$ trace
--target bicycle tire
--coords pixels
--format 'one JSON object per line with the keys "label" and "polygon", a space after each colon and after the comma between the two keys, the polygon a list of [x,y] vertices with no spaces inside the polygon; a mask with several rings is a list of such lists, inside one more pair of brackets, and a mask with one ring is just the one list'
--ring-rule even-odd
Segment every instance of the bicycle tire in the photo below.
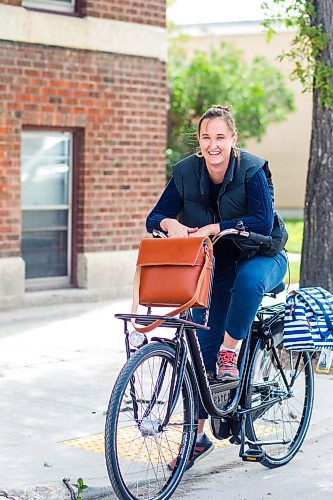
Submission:
{"label": "bicycle tire", "polygon": [[[168,400],[173,363],[175,358],[175,351],[172,347],[158,343],[150,343],[137,351],[125,364],[119,375],[112,392],[107,413],[105,431],[105,454],[108,473],[112,486],[118,498],[128,500],[151,498],[162,500],[170,498],[182,478],[192,446],[195,434],[195,402],[192,384],[188,369],[185,370],[183,383],[179,398],[166,428],[159,432],[158,425],[163,422]],[[134,405],[130,393],[131,389],[138,407],[138,421],[134,415]],[[161,388],[153,405],[148,409],[157,386]],[[158,375],[163,362],[166,367],[162,382]],[[166,465],[174,459],[178,465],[171,471]]]}
{"label": "bicycle tire", "polygon": [[[292,379],[292,374],[297,373],[292,388],[293,396],[276,403],[267,409],[248,414],[246,428],[246,435],[252,441],[263,440],[270,441],[282,439],[291,440],[288,444],[255,446],[255,448],[263,450],[265,454],[261,464],[268,468],[275,468],[285,465],[293,458],[300,448],[306,435],[311,418],[314,396],[314,382],[312,358],[309,352],[288,351],[284,349],[282,343],[275,349],[289,384]],[[246,407],[252,408],[274,397],[287,393],[285,384],[272,352],[259,340],[256,344],[250,361],[248,382],[246,389]],[[299,355],[300,361],[296,373],[294,368]]]}

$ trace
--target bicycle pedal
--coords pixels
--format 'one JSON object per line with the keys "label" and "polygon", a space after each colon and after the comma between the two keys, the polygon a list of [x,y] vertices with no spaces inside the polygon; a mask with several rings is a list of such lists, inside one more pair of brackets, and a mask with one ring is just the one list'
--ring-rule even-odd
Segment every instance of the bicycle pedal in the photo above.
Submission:
{"label": "bicycle pedal", "polygon": [[228,381],[222,382],[219,380],[215,378],[216,379],[208,379],[211,390],[216,391],[221,391],[221,392],[225,391],[229,391],[238,387],[239,383],[239,381]]}
{"label": "bicycle pedal", "polygon": [[211,371],[207,371],[206,374],[208,381],[209,384],[216,384],[217,382],[217,377],[215,372]]}
{"label": "bicycle pedal", "polygon": [[256,462],[260,462],[265,458],[266,454],[263,450],[259,449],[250,448],[242,454],[242,460],[245,461]]}

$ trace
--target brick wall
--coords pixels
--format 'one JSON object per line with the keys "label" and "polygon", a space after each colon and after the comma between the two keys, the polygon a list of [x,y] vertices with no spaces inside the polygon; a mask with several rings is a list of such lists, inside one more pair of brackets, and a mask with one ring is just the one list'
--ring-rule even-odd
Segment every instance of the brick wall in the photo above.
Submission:
{"label": "brick wall", "polygon": [[86,0],[85,12],[88,15],[96,17],[106,17],[118,20],[139,23],[155,25],[165,27],[166,4],[164,0],[96,0]]}
{"label": "brick wall", "polygon": [[11,5],[15,5],[17,6],[21,5],[22,1],[23,0],[0,0],[0,3],[5,4]]}
{"label": "brick wall", "polygon": [[144,219],[163,187],[165,166],[164,154],[166,135],[166,87],[164,63],[152,59],[6,42],[0,42],[0,65],[2,73],[0,81],[1,100],[0,105],[0,257],[20,255],[20,135],[23,126],[73,127],[82,129],[83,136],[80,165],[78,176],[78,239],[77,248],[79,252],[109,251],[135,248],[144,233]]}
{"label": "brick wall", "polygon": [[[166,19],[166,4],[165,0],[83,0],[83,13],[87,16],[108,18],[123,21],[165,27]],[[22,1],[20,0],[0,0],[0,3],[14,5],[21,5]]]}

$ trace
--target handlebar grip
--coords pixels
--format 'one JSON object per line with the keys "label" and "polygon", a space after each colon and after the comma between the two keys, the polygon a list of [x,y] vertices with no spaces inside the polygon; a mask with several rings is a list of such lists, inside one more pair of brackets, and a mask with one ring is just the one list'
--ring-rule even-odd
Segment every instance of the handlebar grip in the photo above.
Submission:
{"label": "handlebar grip", "polygon": [[272,242],[272,238],[271,236],[267,236],[252,232],[249,232],[249,236],[248,238],[260,245],[270,246]]}

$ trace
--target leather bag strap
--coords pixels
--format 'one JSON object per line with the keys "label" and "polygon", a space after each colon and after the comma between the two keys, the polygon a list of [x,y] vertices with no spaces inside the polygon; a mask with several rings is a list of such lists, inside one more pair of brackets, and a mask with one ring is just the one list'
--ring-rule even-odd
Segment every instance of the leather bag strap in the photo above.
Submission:
{"label": "leather bag strap", "polygon": [[[168,313],[165,315],[168,317],[173,317],[179,314],[185,310],[191,307],[197,300],[200,293],[202,283],[208,266],[210,261],[210,257],[208,248],[206,246],[205,251],[205,262],[200,274],[198,281],[196,290],[193,296],[189,301]],[[136,314],[138,309],[139,301],[139,291],[141,272],[141,266],[137,266],[134,278],[133,299],[131,313]],[[131,322],[135,330],[141,333],[146,333],[151,331],[162,324],[166,320],[164,319],[156,320],[147,326],[141,326],[137,325],[132,317]]]}

